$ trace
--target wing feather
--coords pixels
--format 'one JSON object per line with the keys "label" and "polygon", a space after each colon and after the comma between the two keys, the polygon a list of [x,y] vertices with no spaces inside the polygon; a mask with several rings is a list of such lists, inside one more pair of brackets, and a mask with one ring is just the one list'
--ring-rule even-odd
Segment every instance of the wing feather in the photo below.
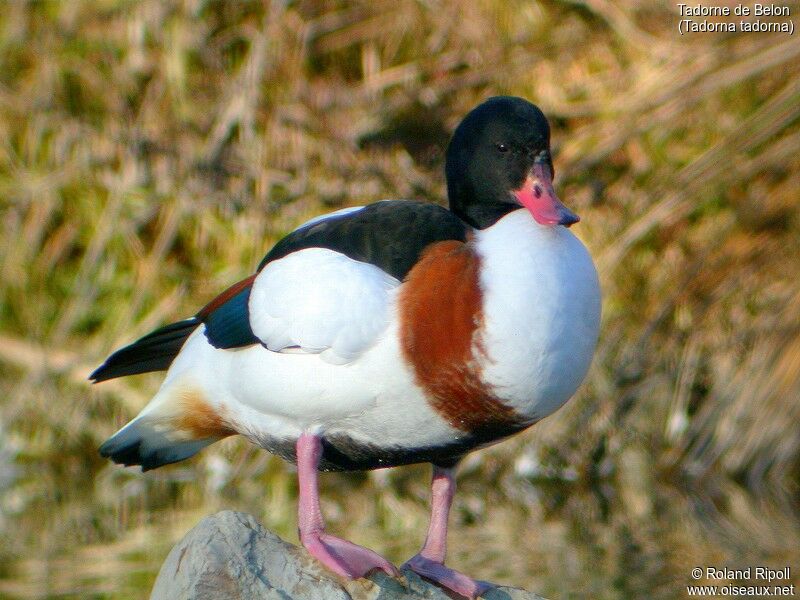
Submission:
{"label": "wing feather", "polygon": [[374,265],[354,260],[336,251],[323,248],[306,248],[267,264],[254,280],[248,305],[252,330],[266,347],[277,352],[296,346],[308,353],[317,353],[328,362],[343,364],[353,360],[373,344],[385,330],[389,322],[392,292],[401,282]]}

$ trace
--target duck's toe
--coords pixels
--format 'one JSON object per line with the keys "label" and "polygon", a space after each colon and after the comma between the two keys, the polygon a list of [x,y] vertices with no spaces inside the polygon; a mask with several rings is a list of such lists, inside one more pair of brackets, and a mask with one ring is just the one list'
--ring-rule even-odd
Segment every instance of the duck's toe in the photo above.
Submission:
{"label": "duck's toe", "polygon": [[302,543],[311,555],[333,572],[350,579],[357,579],[363,577],[373,570],[379,569],[391,576],[399,576],[397,568],[384,558],[373,551],[343,539],[324,533],[314,535],[304,536]]}
{"label": "duck's toe", "polygon": [[404,564],[402,568],[408,568],[423,577],[443,587],[470,599],[474,600],[490,589],[496,587],[493,583],[473,579],[464,574],[450,568],[441,563],[418,554]]}

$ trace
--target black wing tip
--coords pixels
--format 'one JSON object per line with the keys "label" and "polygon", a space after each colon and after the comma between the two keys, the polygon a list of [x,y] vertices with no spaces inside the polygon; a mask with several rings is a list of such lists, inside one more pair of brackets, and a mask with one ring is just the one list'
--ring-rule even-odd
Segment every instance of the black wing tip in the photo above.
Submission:
{"label": "black wing tip", "polygon": [[[132,375],[153,371],[162,370],[166,368],[149,367],[141,365],[137,362],[129,362],[121,363],[120,361],[110,360],[115,357],[115,353],[99,367],[89,375],[88,380],[95,384],[99,383],[123,376]],[[144,361],[149,364],[150,361]]]}
{"label": "black wing tip", "polygon": [[188,337],[201,322],[198,318],[195,317],[164,326],[148,334],[136,341],[114,352],[96,369],[89,375],[88,380],[93,383],[97,383],[123,376],[132,375],[154,371],[166,370],[177,355]]}
{"label": "black wing tip", "polygon": [[87,378],[92,384],[96,384],[106,380],[112,378],[103,372],[108,370],[108,360],[107,360],[94,370]]}

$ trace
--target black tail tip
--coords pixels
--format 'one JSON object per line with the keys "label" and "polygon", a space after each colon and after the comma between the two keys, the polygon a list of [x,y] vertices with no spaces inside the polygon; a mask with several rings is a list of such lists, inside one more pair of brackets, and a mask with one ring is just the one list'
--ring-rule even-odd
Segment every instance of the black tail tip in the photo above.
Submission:
{"label": "black tail tip", "polygon": [[142,465],[142,457],[140,452],[141,440],[132,441],[125,445],[121,445],[115,442],[113,437],[100,446],[98,450],[100,455],[106,458],[109,458],[118,464],[122,464],[126,466]]}
{"label": "black tail tip", "polygon": [[141,466],[143,471],[147,471],[169,464],[185,460],[216,440],[212,438],[196,440],[185,440],[175,441],[169,438],[167,434],[156,429],[145,421],[134,421],[115,434],[100,446],[99,451],[100,455],[124,466]]}

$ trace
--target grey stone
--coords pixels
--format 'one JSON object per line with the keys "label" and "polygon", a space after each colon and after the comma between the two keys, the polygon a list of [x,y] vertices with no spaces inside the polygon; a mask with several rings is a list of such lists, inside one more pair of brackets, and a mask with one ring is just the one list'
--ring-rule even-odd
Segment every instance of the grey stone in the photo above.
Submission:
{"label": "grey stone", "polygon": [[[418,600],[450,600],[453,596],[409,570],[404,570],[402,578],[393,578],[381,572],[372,573],[368,578],[350,581],[327,571],[303,549],[286,542],[265,528],[253,516],[233,511],[224,511],[205,518],[174,547],[163,564],[151,593],[151,600]],[[484,594],[485,600],[543,600],[539,595],[513,588],[497,587]]]}

